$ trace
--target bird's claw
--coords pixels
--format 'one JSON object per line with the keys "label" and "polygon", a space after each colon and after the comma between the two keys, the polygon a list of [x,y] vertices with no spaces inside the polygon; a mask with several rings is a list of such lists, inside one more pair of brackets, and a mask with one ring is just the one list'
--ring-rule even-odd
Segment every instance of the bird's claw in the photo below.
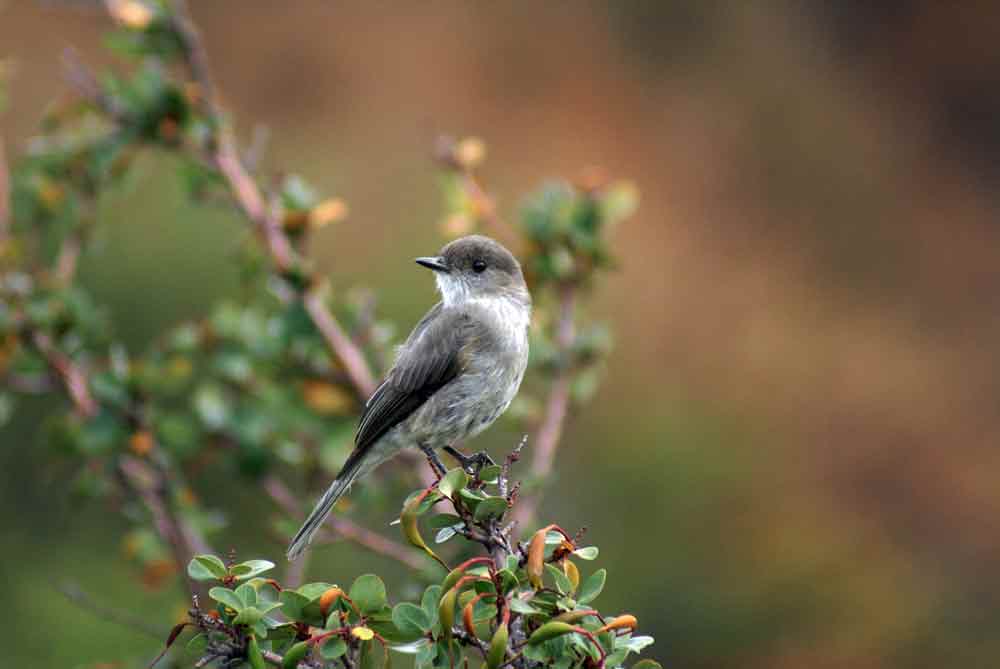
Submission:
{"label": "bird's claw", "polygon": [[441,479],[447,471],[440,459],[431,447],[421,444],[419,447],[426,457],[429,464],[437,480]]}
{"label": "bird's claw", "polygon": [[495,463],[486,451],[481,451],[470,455],[466,455],[450,446],[443,449],[453,457],[470,476],[477,477],[481,470],[486,467],[495,465]]}

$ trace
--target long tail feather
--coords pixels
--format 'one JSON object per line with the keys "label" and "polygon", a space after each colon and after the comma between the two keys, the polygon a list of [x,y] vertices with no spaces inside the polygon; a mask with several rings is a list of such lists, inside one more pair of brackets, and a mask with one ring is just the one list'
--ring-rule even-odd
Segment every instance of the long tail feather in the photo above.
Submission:
{"label": "long tail feather", "polygon": [[324,523],[336,502],[345,494],[360,473],[361,458],[353,462],[353,458],[349,458],[343,469],[317,503],[301,527],[291,541],[286,553],[288,560],[293,561],[303,553],[316,533]]}

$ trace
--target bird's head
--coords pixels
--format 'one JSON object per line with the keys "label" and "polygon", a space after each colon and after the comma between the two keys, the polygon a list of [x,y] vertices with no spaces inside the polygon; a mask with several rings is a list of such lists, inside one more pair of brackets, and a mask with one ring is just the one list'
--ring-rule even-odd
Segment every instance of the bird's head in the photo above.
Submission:
{"label": "bird's head", "polygon": [[444,246],[438,256],[416,258],[417,263],[434,271],[438,288],[446,305],[457,304],[468,299],[507,298],[530,305],[530,298],[519,263],[503,245],[485,236],[473,235],[460,238]]}

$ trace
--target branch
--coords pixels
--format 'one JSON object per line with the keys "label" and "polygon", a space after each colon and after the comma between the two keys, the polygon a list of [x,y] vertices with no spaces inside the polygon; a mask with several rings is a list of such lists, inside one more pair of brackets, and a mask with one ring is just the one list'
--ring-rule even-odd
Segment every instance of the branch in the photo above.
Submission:
{"label": "branch", "polygon": [[[474,204],[474,216],[489,225],[499,237],[512,241],[518,240],[518,236],[514,229],[498,215],[495,199],[486,191],[476,174],[476,168],[484,155],[484,148],[479,140],[468,138],[459,142],[448,136],[439,136],[435,144],[434,157],[444,168],[460,176],[460,185],[468,201]],[[477,145],[476,156],[464,155],[463,147],[471,144]]]}
{"label": "branch", "polygon": [[[551,473],[556,451],[560,441],[569,406],[572,377],[572,370],[566,359],[575,339],[574,316],[576,297],[576,288],[574,284],[566,284],[561,288],[555,340],[557,351],[562,363],[552,384],[544,415],[535,433],[533,455],[531,468],[532,476],[537,480],[545,479]],[[514,512],[514,521],[521,527],[527,524],[533,516],[541,497],[539,491],[522,502]]]}
{"label": "branch", "polygon": [[[119,468],[126,483],[140,498],[151,513],[156,531],[169,547],[178,571],[186,577],[188,564],[195,554],[212,552],[200,533],[179,517],[170,503],[169,480],[166,473],[132,456],[122,455],[119,460]],[[189,579],[189,590],[196,591],[194,585]]]}
{"label": "branch", "polygon": [[62,284],[67,284],[71,282],[76,273],[83,244],[79,230],[72,230],[66,234],[60,247],[60,250],[56,261],[55,276],[58,282]]}
{"label": "branch", "polygon": [[54,346],[50,336],[45,332],[34,331],[31,335],[31,342],[53,370],[57,373],[78,413],[89,419],[95,417],[99,412],[100,408],[90,391],[86,375],[80,367],[73,362],[71,358]]}
{"label": "branch", "polygon": [[343,365],[346,373],[362,399],[366,399],[374,393],[377,384],[360,349],[353,343],[327,308],[322,298],[321,289],[313,288],[304,295],[304,305],[311,318],[329,346],[335,353]]}
{"label": "branch", "polygon": [[[201,533],[177,515],[171,503],[171,485],[169,473],[165,465],[151,465],[130,456],[122,456],[119,461],[119,467],[123,480],[143,502],[153,516],[154,526],[162,540],[170,547],[177,570],[185,575],[188,562],[195,554],[211,552]],[[45,332],[33,331],[30,335],[30,341],[59,377],[77,412],[88,420],[100,414],[101,408],[90,392],[89,381],[85,371],[68,356],[54,346],[50,336]],[[154,442],[150,457],[156,457],[159,450]]]}
{"label": "branch", "polygon": [[[185,58],[192,77],[201,90],[204,110],[221,129],[216,131],[215,144],[211,159],[226,179],[238,204],[245,214],[256,226],[279,273],[293,269],[296,263],[296,254],[280,224],[280,207],[268,207],[257,184],[242,162],[231,128],[225,125],[221,109],[217,101],[206,51],[196,29],[188,16],[185,2],[178,2],[175,24],[185,48]],[[374,392],[376,383],[362,352],[346,335],[323,301],[321,288],[310,288],[303,297],[307,312],[336,358],[339,359],[359,396],[364,400]],[[312,286],[318,286],[321,282],[313,281]]]}
{"label": "branch", "polygon": [[160,641],[165,637],[164,631],[150,625],[144,620],[125,611],[120,611],[100,603],[95,600],[75,583],[66,583],[58,587],[58,591],[77,606],[101,619],[112,622]]}
{"label": "branch", "polygon": [[426,568],[426,564],[415,552],[403,545],[360,526],[349,519],[340,516],[332,515],[328,521],[338,534],[376,553],[400,562],[414,570],[422,570]]}
{"label": "branch", "polygon": [[[278,202],[269,203],[254,178],[244,165],[232,129],[225,124],[224,115],[216,97],[216,88],[212,80],[206,51],[183,2],[177,2],[177,14],[173,16],[173,25],[183,44],[185,62],[193,80],[198,86],[201,107],[215,129],[199,157],[218,171],[224,179],[237,206],[251,222],[278,274],[283,274],[296,270],[302,271],[301,262],[281,225],[281,209]],[[301,295],[311,319],[323,337],[333,355],[342,365],[357,395],[366,400],[376,388],[376,381],[359,347],[347,336],[321,298],[321,281],[310,273],[305,273],[305,285],[314,286]],[[116,100],[107,95],[91,72],[82,65],[74,52],[67,51],[64,58],[69,82],[82,96],[119,125],[128,125],[130,121]]]}
{"label": "branch", "polygon": [[[421,558],[406,546],[362,527],[344,517],[331,514],[326,521],[338,535],[368,549],[375,553],[397,561],[414,570],[419,571],[424,569],[426,565]],[[297,517],[301,514],[301,510],[294,496],[283,482],[275,476],[270,476],[264,480],[264,489],[274,502],[289,516]]]}

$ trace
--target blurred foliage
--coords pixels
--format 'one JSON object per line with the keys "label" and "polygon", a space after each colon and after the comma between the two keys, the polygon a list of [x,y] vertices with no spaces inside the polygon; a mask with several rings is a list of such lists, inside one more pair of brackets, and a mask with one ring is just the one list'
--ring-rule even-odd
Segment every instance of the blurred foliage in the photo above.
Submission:
{"label": "blurred foliage", "polygon": [[[290,667],[315,649],[324,660],[350,657],[349,666],[370,666],[375,644],[409,644],[420,666],[455,666],[453,627],[440,621],[463,610],[465,645],[481,649],[488,666],[618,666],[652,639],[630,635],[637,624],[631,615],[608,620],[586,606],[604,587],[603,569],[582,582],[571,556],[593,560],[596,548],[577,549],[569,534],[552,547],[545,527],[525,547],[501,525],[521,489],[483,471],[471,482],[461,470],[409,498],[400,520],[408,542],[443,564],[420,536],[416,518],[446,499],[458,515],[436,515],[437,544],[459,535],[470,541],[458,553],[506,548],[490,568],[475,558],[426,591],[420,605],[401,603],[389,610],[379,577],[363,576],[331,609],[329,584],[281,585],[256,576],[274,565],[265,561],[227,562],[203,553],[236,511],[206,508],[191,482],[208,469],[234,487],[246,482],[271,497],[279,513],[247,520],[266,534],[286,537],[297,510],[284,491],[312,488],[334,475],[351,450],[358,412],[366,394],[342,347],[356,351],[362,364],[378,370],[390,354],[393,329],[376,317],[373,299],[362,292],[340,296],[327,289],[304,253],[312,230],[344,220],[348,206],[338,198],[323,198],[300,176],[289,174],[267,183],[243,167],[227,166],[227,147],[235,146],[228,123],[216,105],[198,37],[188,18],[171,3],[118,0],[106,3],[119,27],[106,44],[133,65],[124,73],[96,77],[75,61],[69,71],[80,98],[54,105],[11,173],[11,224],[0,241],[0,404],[0,423],[14,413],[18,394],[61,393],[70,399],[70,409],[46,417],[42,430],[51,457],[75,469],[73,493],[113,503],[133,525],[123,545],[151,588],[184,578],[222,582],[207,594],[219,604],[214,616],[194,606],[190,622],[204,631],[202,656],[226,666],[245,661],[261,667],[263,654],[281,651]],[[77,265],[100,221],[99,203],[129,187],[139,155],[174,155],[192,202],[236,204],[254,225],[235,254],[243,284],[241,299],[219,302],[204,319],[175,326],[141,352],[127,351],[103,310],[77,280]],[[596,389],[611,337],[604,325],[584,323],[569,296],[586,296],[598,271],[613,267],[608,234],[636,208],[636,187],[591,174],[579,183],[552,182],[527,198],[517,227],[505,230],[475,173],[486,152],[479,139],[449,143],[441,157],[452,234],[496,227],[520,239],[526,273],[540,309],[532,335],[532,362],[542,389],[554,380],[572,382],[571,402],[585,402]],[[538,401],[523,396],[513,414],[526,430],[543,421]],[[345,332],[347,344],[331,345],[331,327]],[[434,573],[429,563],[417,580]],[[306,486],[285,484],[292,476]]]}

